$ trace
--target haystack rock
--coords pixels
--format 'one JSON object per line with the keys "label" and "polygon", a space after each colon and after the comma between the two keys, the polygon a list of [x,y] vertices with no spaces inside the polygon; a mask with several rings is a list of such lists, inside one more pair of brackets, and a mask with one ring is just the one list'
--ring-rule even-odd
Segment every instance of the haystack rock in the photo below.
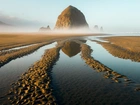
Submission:
{"label": "haystack rock", "polygon": [[51,30],[49,26],[45,27],[42,27],[38,30],[43,32],[47,31],[50,31]]}
{"label": "haystack rock", "polygon": [[87,22],[83,13],[75,7],[74,7],[70,5],[71,6],[69,6],[63,11],[62,12],[58,17],[55,27],[55,29],[68,29],[83,28],[87,28],[88,30],[88,26],[89,27]]}

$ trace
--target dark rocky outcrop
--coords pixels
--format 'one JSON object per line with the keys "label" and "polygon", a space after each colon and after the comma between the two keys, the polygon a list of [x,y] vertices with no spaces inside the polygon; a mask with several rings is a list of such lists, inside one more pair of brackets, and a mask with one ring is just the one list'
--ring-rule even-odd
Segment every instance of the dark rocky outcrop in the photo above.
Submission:
{"label": "dark rocky outcrop", "polygon": [[41,32],[50,31],[51,30],[49,26],[45,27],[42,27],[38,30]]}
{"label": "dark rocky outcrop", "polygon": [[79,10],[77,8],[70,5],[70,6],[65,9],[58,17],[55,27],[55,29],[67,29],[82,28],[88,28],[88,23],[86,21],[84,14]]}

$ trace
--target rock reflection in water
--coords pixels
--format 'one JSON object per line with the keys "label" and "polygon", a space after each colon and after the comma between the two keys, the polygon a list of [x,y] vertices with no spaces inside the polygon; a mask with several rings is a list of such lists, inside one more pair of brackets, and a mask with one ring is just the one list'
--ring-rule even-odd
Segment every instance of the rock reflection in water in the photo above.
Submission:
{"label": "rock reflection in water", "polygon": [[[94,50],[96,49],[91,49],[85,44],[78,40],[74,40],[70,41],[71,40],[64,42],[66,43],[75,42],[79,44],[81,49],[79,50],[85,52],[81,52],[81,56],[83,54],[88,54],[85,56],[89,58],[83,60],[88,61],[87,66],[85,66],[85,61],[81,60],[80,55],[79,53],[69,59],[62,51],[61,49],[59,62],[56,63],[53,68],[52,73],[52,83],[57,102],[61,105],[90,105],[94,104],[96,105],[100,105],[107,104],[105,105],[113,104],[111,105],[125,104],[130,105],[136,103],[136,104],[140,102],[138,99],[139,97],[139,93],[137,93],[130,87],[125,85],[123,81],[122,82],[122,83],[111,82],[110,80],[115,79],[113,80],[122,79],[119,77],[123,77],[123,75],[119,74],[116,72],[114,72],[104,65],[93,59],[95,58],[90,59],[91,57],[91,53],[86,50],[82,49],[83,45],[87,46],[89,50]],[[106,79],[102,78],[103,74],[105,74],[108,73],[110,78]],[[89,64],[94,65],[95,65],[95,68],[91,67],[96,70],[93,70],[89,68]],[[102,71],[99,73],[95,72],[100,70],[102,66]],[[124,78],[129,81],[127,77]],[[72,51],[75,48],[71,48]],[[129,99],[130,100],[132,101],[130,103]]]}
{"label": "rock reflection in water", "polygon": [[[81,43],[85,43],[87,41],[85,40],[68,40],[70,41],[66,41],[62,49],[62,50],[67,56],[72,57],[76,55],[80,52],[81,48],[79,42]],[[58,42],[59,43],[62,41]]]}
{"label": "rock reflection in water", "polygon": [[80,51],[80,44],[77,43],[72,41],[67,41],[69,42],[65,42],[64,47],[63,46],[62,50],[67,56],[72,57],[79,53]]}
{"label": "rock reflection in water", "polygon": [[[86,64],[92,68],[99,72],[104,72],[104,78],[109,78],[113,80],[114,82],[119,83],[117,82],[131,83],[132,81],[125,76],[118,73],[112,70],[103,64],[102,64],[98,61],[91,57],[91,53],[93,50],[86,44],[84,43],[87,41],[83,40],[74,39],[72,40],[64,41],[64,45],[63,44],[62,50],[67,56],[72,57],[76,55],[80,52],[81,52],[81,56],[83,60],[84,59]],[[58,44],[62,43],[63,41],[59,41]]]}

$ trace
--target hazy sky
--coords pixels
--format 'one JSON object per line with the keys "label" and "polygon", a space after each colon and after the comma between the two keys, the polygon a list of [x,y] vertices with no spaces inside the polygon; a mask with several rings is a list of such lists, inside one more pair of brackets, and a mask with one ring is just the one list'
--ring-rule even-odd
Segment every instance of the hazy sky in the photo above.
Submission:
{"label": "hazy sky", "polygon": [[37,26],[46,25],[50,25],[52,29],[53,28],[56,22],[58,16],[64,9],[70,5],[72,5],[76,7],[83,12],[90,27],[92,29],[96,24],[104,27],[104,30],[125,31],[140,31],[140,0],[0,0],[0,21],[3,21],[12,23],[14,20],[13,24],[15,23],[24,25],[28,24],[32,24]]}

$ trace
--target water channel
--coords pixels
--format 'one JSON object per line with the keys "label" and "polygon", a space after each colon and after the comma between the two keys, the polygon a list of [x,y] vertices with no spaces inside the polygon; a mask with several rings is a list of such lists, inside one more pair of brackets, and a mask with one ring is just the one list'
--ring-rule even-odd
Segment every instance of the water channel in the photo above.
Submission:
{"label": "water channel", "polygon": [[[84,40],[80,38],[78,42],[78,38],[74,39],[64,40],[66,41],[64,45],[60,51],[60,55],[59,59],[53,67],[51,71],[52,83],[53,91],[57,101],[59,105],[93,105],[91,104],[100,105],[135,105],[139,105],[140,101],[139,99],[140,95],[140,93],[135,91],[134,90],[134,86],[140,84],[140,77],[139,79],[140,69],[139,71],[140,66],[139,62],[132,62],[131,60],[127,60],[116,57],[112,55],[107,51],[99,44],[98,44],[90,39],[92,39],[96,40],[96,37],[84,37]],[[42,47],[35,52],[24,57],[13,60],[7,64],[0,68],[0,84],[1,82],[0,89],[0,97],[2,97],[10,88],[10,84],[16,81],[32,64],[41,58],[45,50],[53,47],[57,44],[56,42],[49,45]],[[89,67],[81,57],[81,48],[80,44],[83,44],[81,43],[89,45],[93,51],[91,55],[92,57],[113,70],[121,74],[126,76],[131,79],[134,83],[131,85],[132,84],[115,83],[113,82],[109,79],[105,79],[102,72],[99,73],[95,70]],[[5,98],[0,98],[1,103]]]}

